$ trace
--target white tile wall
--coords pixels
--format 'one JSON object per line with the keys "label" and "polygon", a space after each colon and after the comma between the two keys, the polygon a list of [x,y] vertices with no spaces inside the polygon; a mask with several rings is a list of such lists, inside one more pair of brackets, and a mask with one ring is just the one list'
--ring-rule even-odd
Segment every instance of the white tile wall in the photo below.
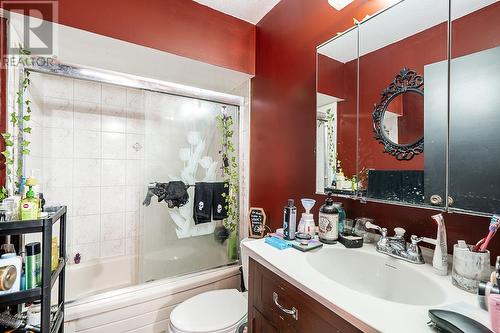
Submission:
{"label": "white tile wall", "polygon": [[102,257],[136,254],[139,234],[140,205],[143,193],[143,163],[145,114],[144,91],[49,75],[34,74],[31,94],[33,102],[31,145],[31,153],[26,160],[26,170],[41,169],[42,190],[48,205],[68,205],[67,243],[70,256],[80,253],[82,262]]}
{"label": "white tile wall", "polygon": [[112,133],[102,132],[102,144],[101,148],[102,154],[102,158],[111,159],[126,159],[126,133]]}

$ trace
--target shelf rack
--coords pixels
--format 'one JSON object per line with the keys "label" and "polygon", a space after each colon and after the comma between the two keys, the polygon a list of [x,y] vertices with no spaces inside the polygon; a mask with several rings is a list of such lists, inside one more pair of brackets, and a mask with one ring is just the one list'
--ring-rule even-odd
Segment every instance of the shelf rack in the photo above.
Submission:
{"label": "shelf rack", "polygon": [[[37,300],[41,300],[41,332],[46,333],[64,333],[64,324],[65,276],[66,241],[66,206],[45,208],[45,212],[49,215],[45,218],[40,219],[4,222],[0,222],[0,235],[20,235],[32,233],[42,233],[42,278],[41,287],[0,295],[0,307],[10,306],[25,303],[30,303]],[[51,269],[52,247],[52,231],[53,225],[58,221],[60,222],[59,235],[59,263],[57,268],[52,273]],[[51,316],[51,295],[52,289],[57,280],[58,282],[58,299],[57,310],[52,318]]]}

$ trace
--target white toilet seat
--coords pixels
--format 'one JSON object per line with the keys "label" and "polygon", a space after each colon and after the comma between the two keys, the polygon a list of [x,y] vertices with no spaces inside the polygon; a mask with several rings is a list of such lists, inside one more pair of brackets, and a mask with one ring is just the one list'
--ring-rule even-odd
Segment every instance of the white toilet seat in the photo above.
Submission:
{"label": "white toilet seat", "polygon": [[223,289],[205,292],[191,298],[178,305],[171,313],[169,329],[170,333],[234,333],[239,326],[246,320],[247,308],[247,299],[244,294],[235,289]]}

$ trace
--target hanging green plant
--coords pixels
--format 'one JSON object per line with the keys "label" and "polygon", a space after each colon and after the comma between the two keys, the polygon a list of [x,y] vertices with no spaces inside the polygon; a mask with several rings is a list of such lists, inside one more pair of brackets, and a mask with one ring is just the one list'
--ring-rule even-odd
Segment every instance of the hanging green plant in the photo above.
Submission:
{"label": "hanging green plant", "polygon": [[334,173],[337,171],[337,164],[336,162],[337,158],[335,142],[335,135],[334,128],[335,120],[335,116],[330,107],[326,112],[327,127],[328,155],[328,162],[330,167]]}
{"label": "hanging green plant", "polygon": [[228,216],[224,221],[224,226],[232,233],[237,230],[239,219],[238,199],[239,189],[239,183],[238,164],[235,146],[233,142],[234,128],[233,130],[234,122],[233,117],[226,113],[226,107],[224,106],[221,114],[217,115],[217,125],[221,134],[221,149],[219,152],[222,158],[223,164],[221,168],[224,181],[226,187],[229,187],[229,195],[224,194]]}
{"label": "hanging green plant", "polygon": [[[29,71],[23,69],[19,72],[21,73],[19,89],[16,93],[16,99],[17,109],[12,111],[8,118],[9,123],[12,125],[12,131],[7,131],[1,134],[4,141],[4,150],[0,153],[4,156],[7,179],[17,189],[21,180],[23,169],[23,158],[17,158],[17,167],[14,171],[16,156],[21,155],[28,155],[30,151],[29,147],[31,143],[26,137],[26,134],[30,134],[32,129],[29,125],[31,118],[31,100],[25,95],[31,84]],[[21,46],[19,48],[19,66],[29,65],[31,52]],[[0,190],[0,201],[9,196],[9,192],[4,184]]]}

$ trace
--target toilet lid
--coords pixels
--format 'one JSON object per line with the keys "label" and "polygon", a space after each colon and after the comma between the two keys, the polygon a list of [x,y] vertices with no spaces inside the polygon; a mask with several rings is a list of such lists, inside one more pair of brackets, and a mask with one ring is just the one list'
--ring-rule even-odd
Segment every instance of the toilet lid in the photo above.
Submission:
{"label": "toilet lid", "polygon": [[182,331],[191,332],[210,332],[224,329],[236,324],[247,314],[247,300],[237,289],[224,289],[205,292],[195,296],[181,303],[172,311],[170,316],[171,324],[176,328]]}

